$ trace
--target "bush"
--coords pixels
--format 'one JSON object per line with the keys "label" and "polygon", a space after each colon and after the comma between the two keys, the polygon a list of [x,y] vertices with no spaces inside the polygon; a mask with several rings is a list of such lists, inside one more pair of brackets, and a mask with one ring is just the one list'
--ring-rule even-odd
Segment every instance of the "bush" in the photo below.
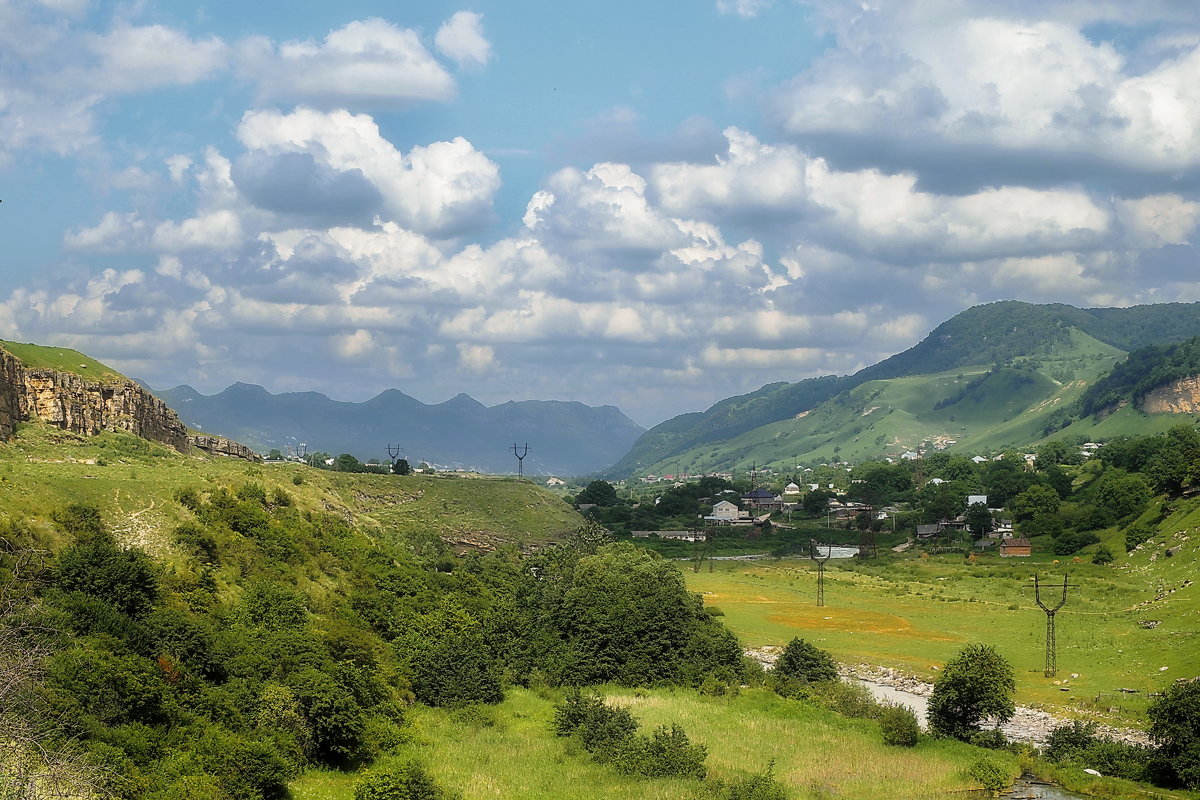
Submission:
{"label": "bush", "polygon": [[658,727],[649,737],[628,737],[614,760],[619,771],[649,777],[669,777],[703,779],[706,773],[705,761],[708,749],[702,744],[693,744],[680,725]]}
{"label": "bush", "polygon": [[1200,788],[1200,680],[1194,679],[1173,684],[1148,708],[1151,737],[1159,747],[1158,758],[1166,772],[1185,788],[1194,789]]}
{"label": "bush", "polygon": [[1125,530],[1124,535],[1126,552],[1131,552],[1139,545],[1147,541],[1155,535],[1155,531],[1149,527],[1143,524],[1135,524]]}
{"label": "bush", "polygon": [[1093,556],[1092,563],[1099,565],[1109,564],[1114,560],[1114,556],[1111,550],[1105,545],[1101,545],[1097,550]]}
{"label": "bush", "polygon": [[891,746],[913,747],[917,744],[920,730],[916,715],[912,710],[904,705],[889,705],[882,706],[879,718],[880,726],[884,743]]}
{"label": "bush", "polygon": [[1057,763],[1072,762],[1095,741],[1096,722],[1075,720],[1069,723],[1055,727],[1047,738],[1043,753],[1048,760]]}
{"label": "bush", "polygon": [[783,676],[809,682],[828,681],[837,679],[836,665],[829,653],[799,638],[794,638],[787,646],[776,663],[775,671]]}
{"label": "bush", "polygon": [[602,761],[614,760],[637,730],[637,723],[625,708],[607,706],[600,697],[590,694],[584,694],[576,689],[571,691],[563,703],[555,707],[553,727],[558,736],[578,734],[585,749]]}
{"label": "bush", "polygon": [[968,776],[978,781],[985,789],[995,792],[1002,791],[1010,785],[1011,779],[1010,772],[993,760],[988,758],[984,758],[975,762],[968,770]]}
{"label": "bush", "polygon": [[106,601],[130,616],[137,617],[147,612],[158,598],[158,586],[155,569],[149,557],[139,549],[121,550],[107,534],[98,534],[94,537],[66,549],[59,555],[56,572],[56,585],[66,591],[78,591]]}
{"label": "bush", "polygon": [[445,800],[451,796],[438,786],[420,764],[413,762],[394,768],[375,771],[367,774],[356,783],[354,793],[354,800]]}
{"label": "bush", "polygon": [[730,781],[715,780],[707,783],[707,796],[715,800],[788,800],[788,791],[773,777],[773,762],[771,762],[763,772]]}

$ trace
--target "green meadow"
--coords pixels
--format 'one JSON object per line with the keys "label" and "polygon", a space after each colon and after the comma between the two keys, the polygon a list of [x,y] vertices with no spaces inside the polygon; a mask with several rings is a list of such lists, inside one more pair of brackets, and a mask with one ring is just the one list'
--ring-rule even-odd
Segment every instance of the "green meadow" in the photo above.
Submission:
{"label": "green meadow", "polygon": [[[645,731],[678,722],[692,739],[707,745],[709,777],[726,780],[765,770],[772,761],[775,776],[792,791],[794,799],[840,797],[870,800],[900,797],[945,798],[960,796],[975,785],[965,772],[982,755],[980,750],[955,741],[923,739],[914,750],[884,746],[876,722],[852,719],[759,689],[745,690],[737,697],[704,697],[691,690],[628,690],[611,688],[605,692],[610,701],[628,707]],[[519,798],[526,800],[590,800],[594,798],[703,798],[704,786],[695,780],[634,778],[597,763],[575,741],[555,736],[551,730],[552,708],[560,693],[513,689],[498,708],[454,711],[417,707],[410,710],[411,737],[382,764],[420,760],[440,783],[470,799]],[[333,771],[310,771],[291,785],[295,800],[349,800],[357,776]],[[1003,753],[996,758],[1018,774],[1017,758]]]}
{"label": "green meadow", "polygon": [[[794,559],[759,563],[712,562],[699,572],[684,570],[688,586],[724,615],[722,619],[746,646],[784,645],[794,637],[810,640],[844,663],[887,666],[933,682],[941,665],[971,641],[995,645],[1017,670],[1017,702],[1063,712],[1102,711],[1116,723],[1143,725],[1147,697],[1178,677],[1193,677],[1197,672],[1200,643],[1197,639],[1197,593],[1186,576],[1196,554],[1149,563],[1149,549],[1112,567],[1049,558],[1005,559],[989,554],[967,563],[961,555],[888,557],[864,564],[832,561],[826,566],[824,607],[816,607],[816,566],[809,560]],[[1037,572],[1043,584],[1043,598],[1049,605],[1060,599],[1063,575],[1069,579],[1067,605],[1057,614],[1058,678],[1044,677],[1045,614],[1035,604],[1031,578]],[[1190,511],[1177,521],[1189,522]]]}

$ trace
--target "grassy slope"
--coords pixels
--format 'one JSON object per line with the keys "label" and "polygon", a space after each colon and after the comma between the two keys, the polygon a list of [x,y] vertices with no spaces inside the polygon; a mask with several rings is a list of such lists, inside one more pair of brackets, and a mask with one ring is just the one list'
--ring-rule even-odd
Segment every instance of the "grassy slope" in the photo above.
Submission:
{"label": "grassy slope", "polygon": [[0,347],[12,354],[28,368],[47,368],[79,375],[89,379],[105,383],[118,383],[127,380],[124,376],[109,367],[90,357],[71,349],[45,346],[0,340]]}
{"label": "grassy slope", "polygon": [[[1013,371],[1004,371],[979,382],[992,366],[962,367],[934,374],[870,381],[795,418],[758,427],[725,442],[703,444],[650,467],[647,472],[706,471],[717,469],[748,469],[751,464],[786,470],[797,464],[832,460],[835,456],[852,461],[898,455],[935,436],[957,439],[957,451],[976,452],[1029,445],[1041,440],[1044,421],[1055,410],[1074,401],[1087,386],[1124,354],[1119,350],[1078,331],[1072,331],[1062,345],[1049,354],[1040,355],[1037,371],[1026,381]],[[954,400],[940,409],[937,404]]]}
{"label": "grassy slope", "polygon": [[[995,645],[1013,663],[1018,675],[1018,702],[1071,711],[1120,706],[1117,719],[1140,725],[1148,696],[1175,678],[1195,676],[1200,656],[1196,619],[1200,609],[1200,586],[1184,585],[1200,560],[1200,545],[1186,532],[1200,525],[1200,501],[1187,501],[1164,522],[1161,535],[1140,550],[1105,567],[1064,559],[1057,566],[1049,554],[1018,560],[985,554],[969,565],[960,556],[890,557],[885,565],[858,567],[839,561],[826,572],[825,608],[815,607],[815,571],[812,562],[795,560],[753,565],[722,563],[711,572],[684,572],[689,585],[725,613],[724,621],[748,646],[783,645],[795,635],[812,640],[844,662],[893,666],[932,681],[938,667],[967,643],[981,641]],[[1058,677],[1069,679],[1070,692],[1043,676],[1045,615],[1035,606],[1029,578],[1036,572],[1049,584],[1067,572],[1072,585],[1066,607],[1058,614]],[[1122,553],[1119,535],[1109,533],[1112,551]],[[1184,545],[1175,558],[1164,557],[1166,547]],[[1138,625],[1147,619],[1162,623],[1151,629]],[[1135,695],[1117,694],[1119,688],[1138,689]]]}
{"label": "grassy slope", "polygon": [[[705,698],[689,690],[611,691],[610,698],[629,708],[647,734],[657,726],[679,723],[693,740],[706,743],[711,777],[726,779],[763,770],[773,759],[775,776],[793,790],[793,798],[850,797],[865,800],[901,797],[955,797],[973,784],[963,774],[981,752],[956,742],[925,740],[913,750],[885,747],[873,722],[851,720],[795,701],[785,701],[763,690],[749,690],[736,697]],[[393,761],[422,760],[441,783],[462,793],[465,798],[521,798],[525,800],[590,800],[594,798],[695,798],[700,788],[696,782],[660,779],[643,781],[618,774],[614,769],[594,763],[575,743],[552,735],[552,700],[517,688],[496,711],[492,726],[475,725],[453,712],[421,708],[413,709],[414,740],[399,750]],[[311,772],[292,784],[295,800],[349,800],[355,777],[331,772]]]}
{"label": "grassy slope", "polygon": [[[531,484],[509,480],[442,476],[391,476],[333,473],[294,464],[253,465],[239,460],[180,454],[129,435],[107,433],[90,439],[69,434],[39,423],[22,424],[15,439],[0,446],[0,515],[45,517],[47,511],[76,501],[96,504],[123,537],[161,558],[170,557],[169,532],[188,513],[170,499],[180,489],[211,484],[239,485],[251,480],[287,491],[303,509],[335,511],[385,535],[421,540],[433,534],[444,538],[534,544],[547,541],[580,523],[580,517],[552,493]],[[292,483],[295,475],[301,475],[302,485]]]}

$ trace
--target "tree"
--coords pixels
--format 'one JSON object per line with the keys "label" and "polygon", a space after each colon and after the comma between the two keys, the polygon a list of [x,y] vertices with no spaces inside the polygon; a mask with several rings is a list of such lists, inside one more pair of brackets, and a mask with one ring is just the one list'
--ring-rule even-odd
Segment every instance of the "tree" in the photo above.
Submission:
{"label": "tree", "polygon": [[789,678],[812,682],[837,679],[836,665],[829,653],[800,638],[793,638],[786,647],[775,665],[775,672]]}
{"label": "tree", "polygon": [[279,461],[283,460],[283,455],[281,451],[276,448],[272,448],[269,452],[267,456],[267,460],[274,461]]}
{"label": "tree", "polygon": [[402,457],[393,464],[393,473],[399,475],[408,475],[412,473],[412,469],[407,459]]}
{"label": "tree", "polygon": [[334,467],[337,471],[354,473],[364,471],[363,464],[351,454],[342,453],[335,460]]}
{"label": "tree", "polygon": [[1158,758],[1167,771],[1183,786],[1190,789],[1200,789],[1200,680],[1194,679],[1173,684],[1149,707],[1148,714],[1151,722],[1150,735],[1159,748]]}
{"label": "tree", "polygon": [[353,800],[441,800],[449,796],[433,780],[419,763],[409,763],[401,766],[369,772],[356,783]]}
{"label": "tree", "polygon": [[605,480],[592,480],[579,494],[576,499],[577,504],[592,504],[604,507],[614,505],[619,501],[615,488]]}
{"label": "tree", "polygon": [[975,535],[983,535],[991,530],[993,521],[990,511],[985,503],[973,503],[968,507],[966,515],[966,521],[969,528]]}
{"label": "tree", "polygon": [[820,489],[816,489],[808,492],[802,501],[802,506],[805,511],[810,514],[821,514],[825,512],[828,506],[829,493]]}
{"label": "tree", "polygon": [[1057,513],[1061,502],[1058,493],[1048,486],[1038,484],[1030,487],[1012,499],[1008,507],[1018,520],[1026,520],[1042,515],[1051,515]]}
{"label": "tree", "polygon": [[1015,673],[1007,660],[991,645],[973,644],[962,649],[956,657],[947,662],[935,685],[928,704],[928,716],[930,731],[935,735],[967,740],[983,720],[990,717],[1000,722],[1010,719],[1015,712],[1013,697],[1015,689]]}

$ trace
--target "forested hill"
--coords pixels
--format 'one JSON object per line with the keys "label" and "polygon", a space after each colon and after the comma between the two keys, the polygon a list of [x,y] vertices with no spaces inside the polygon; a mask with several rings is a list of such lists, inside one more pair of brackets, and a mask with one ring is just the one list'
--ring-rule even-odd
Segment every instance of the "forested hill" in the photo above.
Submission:
{"label": "forested hill", "polygon": [[1085,416],[1109,409],[1123,402],[1140,403],[1150,391],[1172,381],[1200,374],[1200,336],[1177,344],[1147,346],[1134,351],[1126,360],[1114,366],[1110,373],[1089,387],[1079,401],[1079,415]]}
{"label": "forested hill", "polygon": [[990,366],[1023,357],[1038,357],[1068,346],[1074,330],[1122,351],[1200,336],[1200,303],[1174,303],[1115,308],[1082,309],[1062,304],[1037,305],[1015,301],[1003,301],[972,307],[941,324],[917,345],[847,377],[831,376],[767,385],[757,391],[723,400],[702,413],[692,413],[673,418],[647,431],[609,472],[616,478],[633,474],[702,444],[728,441],[761,426],[790,419],[868,381],[930,374],[972,366]]}

